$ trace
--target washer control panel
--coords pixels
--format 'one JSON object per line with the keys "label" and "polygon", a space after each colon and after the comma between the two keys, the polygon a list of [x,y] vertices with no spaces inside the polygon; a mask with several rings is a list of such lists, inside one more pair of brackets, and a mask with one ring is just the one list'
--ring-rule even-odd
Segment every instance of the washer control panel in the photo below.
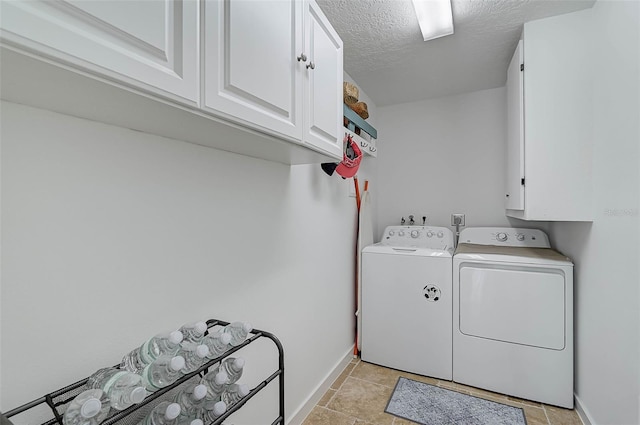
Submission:
{"label": "washer control panel", "polygon": [[460,234],[458,243],[468,243],[486,245],[521,247],[527,247],[550,248],[548,237],[542,230],[534,229],[481,227],[477,228],[466,228]]}
{"label": "washer control panel", "polygon": [[426,248],[431,249],[446,250],[453,247],[453,234],[451,230],[445,227],[427,226],[388,226],[385,230],[380,243],[383,245],[401,248],[405,247],[412,248]]}

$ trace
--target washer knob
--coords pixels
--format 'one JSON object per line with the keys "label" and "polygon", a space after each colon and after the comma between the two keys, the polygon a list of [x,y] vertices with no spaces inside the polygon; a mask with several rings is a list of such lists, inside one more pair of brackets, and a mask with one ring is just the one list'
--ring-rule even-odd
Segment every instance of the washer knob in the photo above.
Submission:
{"label": "washer knob", "polygon": [[427,233],[427,237],[429,237],[429,238],[433,237],[434,233],[432,231],[428,231]]}
{"label": "washer knob", "polygon": [[399,233],[399,237],[400,235],[401,237],[404,236],[404,231],[400,231]]}
{"label": "washer knob", "polygon": [[389,232],[389,236],[392,236],[396,233],[392,230],[390,231]]}
{"label": "washer knob", "polygon": [[516,235],[516,239],[519,241],[524,241],[525,239],[525,235],[520,233]]}
{"label": "washer knob", "polygon": [[419,236],[419,232],[417,230],[413,230],[412,232],[411,230],[411,237],[415,239],[416,238]]}
{"label": "washer knob", "polygon": [[441,231],[440,230],[437,234],[438,238],[442,238],[444,235],[445,234]]}
{"label": "washer knob", "polygon": [[501,232],[496,235],[496,239],[501,242],[503,242],[507,240],[508,238],[507,234],[502,232]]}

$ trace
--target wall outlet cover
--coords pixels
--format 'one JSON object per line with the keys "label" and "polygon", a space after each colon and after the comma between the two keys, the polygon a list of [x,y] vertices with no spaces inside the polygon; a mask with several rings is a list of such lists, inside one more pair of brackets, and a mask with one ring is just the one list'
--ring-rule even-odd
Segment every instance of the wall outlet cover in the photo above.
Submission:
{"label": "wall outlet cover", "polygon": [[465,214],[452,214],[451,217],[451,226],[456,226],[454,225],[459,224],[461,226],[465,226]]}

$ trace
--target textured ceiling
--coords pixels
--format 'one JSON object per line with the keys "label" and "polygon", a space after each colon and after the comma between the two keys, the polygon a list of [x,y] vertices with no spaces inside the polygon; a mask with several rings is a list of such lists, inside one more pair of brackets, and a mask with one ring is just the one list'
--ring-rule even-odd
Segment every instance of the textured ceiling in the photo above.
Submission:
{"label": "textured ceiling", "polygon": [[344,65],[346,71],[378,106],[408,102],[504,86],[507,67],[521,33],[524,22],[592,7],[594,0],[452,0],[455,34],[427,42],[423,41],[411,0],[317,0],[320,6],[344,42]]}

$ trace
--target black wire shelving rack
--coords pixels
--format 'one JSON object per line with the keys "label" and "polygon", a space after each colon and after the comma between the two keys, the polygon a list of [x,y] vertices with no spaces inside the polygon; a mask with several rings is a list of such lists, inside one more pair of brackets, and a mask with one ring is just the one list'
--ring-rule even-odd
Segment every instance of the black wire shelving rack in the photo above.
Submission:
{"label": "black wire shelving rack", "polygon": [[[100,425],[137,425],[159,401],[173,398],[179,389],[186,381],[199,380],[207,373],[209,368],[244,347],[261,338],[267,338],[275,344],[278,350],[278,369],[257,385],[244,397],[236,403],[230,406],[228,410],[214,421],[206,425],[220,425],[227,418],[242,407],[254,396],[276,378],[278,378],[279,390],[279,415],[270,425],[284,425],[285,421],[284,402],[284,351],[281,343],[273,334],[261,330],[253,329],[247,339],[240,345],[232,347],[220,356],[209,361],[192,373],[185,375],[169,386],[161,389],[148,395],[143,402],[121,411],[111,410],[109,415]],[[87,378],[47,394],[39,398],[4,413],[3,424],[4,420],[43,406],[49,406],[52,415],[51,419],[45,420],[41,425],[63,425],[63,414],[68,404],[79,394],[86,389]],[[209,329],[216,326],[225,326],[230,323],[215,319],[211,319],[206,322]]]}

